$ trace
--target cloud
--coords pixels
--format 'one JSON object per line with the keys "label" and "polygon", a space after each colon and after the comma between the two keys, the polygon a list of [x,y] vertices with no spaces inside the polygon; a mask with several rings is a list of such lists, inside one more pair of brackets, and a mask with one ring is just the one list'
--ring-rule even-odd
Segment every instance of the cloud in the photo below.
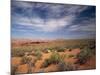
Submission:
{"label": "cloud", "polygon": [[32,8],[33,7],[31,2],[29,2],[31,3],[27,2],[23,1],[25,2],[21,1],[12,1],[12,5],[13,7],[26,8]]}
{"label": "cloud", "polygon": [[96,23],[95,18],[88,18],[86,21],[86,19],[81,21],[81,22],[76,25],[71,25],[69,28],[70,31],[86,31],[95,32],[96,30]]}
{"label": "cloud", "polygon": [[14,21],[11,21],[15,24],[19,25],[30,26],[34,28],[36,28],[37,31],[46,31],[44,32],[48,31],[46,32],[52,32],[62,28],[68,25],[70,25],[70,23],[74,20],[74,16],[64,16],[66,17],[55,19],[45,19],[47,20],[39,18],[36,18],[32,17],[34,18],[22,17],[15,17],[11,19]]}
{"label": "cloud", "polygon": [[[55,33],[56,37],[58,37],[57,33],[58,34],[62,36],[60,37],[63,37],[62,35],[65,33],[64,37],[67,36],[68,35],[69,36],[73,35],[72,38],[74,35],[72,34],[75,34],[75,36],[81,36],[80,35],[84,36],[85,35],[79,33],[81,32],[85,34],[89,34],[87,33],[91,34],[93,31],[93,34],[96,30],[95,21],[95,16],[90,15],[96,13],[90,9],[91,8],[89,7],[94,8],[90,6],[78,5],[73,5],[57,4],[43,3],[31,2],[27,2],[15,1],[13,2],[12,3],[12,8],[11,12],[12,18],[12,31],[24,33],[31,34],[35,35],[35,33],[40,33],[36,35],[38,35],[44,33],[48,33],[48,36],[52,35],[49,33]],[[91,13],[89,12],[90,10],[91,12]],[[87,10],[89,11],[86,11]]]}
{"label": "cloud", "polygon": [[[12,15],[12,24],[16,24],[21,25],[29,26],[33,27],[36,31],[40,31],[51,32],[58,30],[65,27],[69,25],[71,25],[72,21],[73,22],[77,15],[75,14],[78,13],[79,13],[83,11],[88,7],[86,6],[82,6],[66,5],[50,4],[38,3],[22,2],[17,2],[17,1],[14,3],[12,3],[12,8],[15,10],[12,10],[12,13],[14,13],[14,15]],[[41,17],[43,14],[44,16],[41,19]],[[21,13],[19,10],[19,9],[22,11]],[[45,12],[45,16],[44,14]]]}
{"label": "cloud", "polygon": [[[34,17],[39,16],[39,17],[43,15],[44,17],[49,18],[59,18],[70,15],[75,15],[79,14],[83,11],[88,8],[88,6],[76,5],[66,5],[62,4],[64,5],[60,4],[56,4],[44,3],[35,3],[37,2],[33,3],[35,2],[31,3],[33,2],[27,2],[15,1],[13,2],[12,3],[12,14],[14,12],[16,14],[27,16]],[[21,11],[22,11],[22,13],[18,13]],[[16,12],[17,10],[17,14]]]}
{"label": "cloud", "polygon": [[51,31],[49,32],[54,31],[55,31],[62,28],[66,27],[66,26],[70,25],[74,18],[73,16],[66,16],[68,17],[64,17],[59,19],[53,19],[46,21],[44,26],[41,28],[45,31]]}

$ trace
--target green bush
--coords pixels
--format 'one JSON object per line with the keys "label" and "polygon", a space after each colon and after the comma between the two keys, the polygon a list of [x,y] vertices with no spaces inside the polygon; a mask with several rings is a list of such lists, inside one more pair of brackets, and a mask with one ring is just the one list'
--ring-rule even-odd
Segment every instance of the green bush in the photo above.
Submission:
{"label": "green bush", "polygon": [[37,59],[41,59],[41,57],[42,55],[40,50],[36,50],[35,49],[34,54],[37,58]]}
{"label": "green bush", "polygon": [[77,63],[82,64],[84,64],[90,57],[94,55],[93,52],[94,51],[90,49],[86,47],[87,48],[82,49],[81,52],[75,57],[78,59]]}
{"label": "green bush", "polygon": [[96,48],[95,43],[96,45],[95,41],[91,41],[88,43],[88,47],[91,49],[95,49]]}
{"label": "green bush", "polygon": [[52,48],[48,48],[46,49],[52,51],[54,49]]}
{"label": "green bush", "polygon": [[49,57],[51,58],[46,59],[44,63],[43,62],[43,67],[46,67],[51,64],[57,64],[63,61],[65,57],[65,55],[60,56],[57,52],[53,52],[55,53],[51,53],[53,54]]}
{"label": "green bush", "polygon": [[64,52],[66,48],[64,47],[55,47],[54,50],[58,52]]}
{"label": "green bush", "polygon": [[66,48],[62,48],[64,47],[60,48],[56,51],[60,52],[64,52]]}
{"label": "green bush", "polygon": [[54,48],[46,48],[42,51],[45,53],[48,53],[54,51]]}
{"label": "green bush", "polygon": [[76,56],[71,54],[67,56],[69,57],[67,58],[71,58]]}
{"label": "green bush", "polygon": [[24,51],[18,50],[13,51],[11,53],[12,57],[18,56],[19,57],[25,56],[24,55]]}
{"label": "green bush", "polygon": [[16,57],[16,56],[20,57],[24,56],[25,52],[31,52],[33,50],[29,47],[25,46],[25,48],[23,45],[22,47],[18,47],[12,48],[11,53],[12,57]]}
{"label": "green bush", "polygon": [[58,64],[59,70],[60,71],[68,71],[77,70],[77,68],[71,64],[69,63],[61,62]]}
{"label": "green bush", "polygon": [[23,58],[22,56],[22,64],[26,64],[31,62],[32,58],[28,56],[24,56]]}
{"label": "green bush", "polygon": [[26,73],[32,73],[32,66],[34,66],[34,64],[36,61],[33,62],[32,59],[32,57],[28,56],[24,56],[22,59],[22,64],[27,64],[28,66],[28,72]]}

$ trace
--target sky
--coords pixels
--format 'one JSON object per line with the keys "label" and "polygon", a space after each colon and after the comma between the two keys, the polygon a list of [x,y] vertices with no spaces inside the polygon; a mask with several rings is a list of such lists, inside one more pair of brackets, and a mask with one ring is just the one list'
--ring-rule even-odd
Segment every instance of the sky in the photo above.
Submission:
{"label": "sky", "polygon": [[40,39],[80,39],[89,38],[87,39],[95,38],[96,32],[96,10],[95,12],[96,8],[95,6],[80,5],[66,4],[62,4],[44,3],[33,2],[19,1],[12,1],[11,8],[11,32],[12,38],[23,38]]}

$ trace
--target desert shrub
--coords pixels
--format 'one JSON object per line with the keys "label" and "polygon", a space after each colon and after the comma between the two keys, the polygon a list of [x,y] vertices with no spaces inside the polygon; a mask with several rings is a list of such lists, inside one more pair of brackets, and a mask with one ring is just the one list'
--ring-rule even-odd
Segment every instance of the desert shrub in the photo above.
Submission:
{"label": "desert shrub", "polygon": [[22,59],[22,64],[27,64],[28,66],[28,72],[26,73],[32,73],[32,68],[34,65],[36,61],[35,62],[35,58],[33,63],[32,58],[31,56],[24,56]]}
{"label": "desert shrub", "polygon": [[51,48],[46,48],[46,50],[45,48],[43,52],[48,53],[53,51],[55,49]]}
{"label": "desert shrub", "polygon": [[68,71],[77,70],[77,68],[71,64],[67,62],[68,63],[62,62],[61,61],[58,65],[59,71]]}
{"label": "desert shrub", "polygon": [[87,48],[82,49],[80,53],[75,57],[79,59],[78,60],[77,63],[82,64],[84,64],[90,57],[94,55],[93,52],[94,51],[90,49],[86,47]]}
{"label": "desert shrub", "polygon": [[69,48],[68,51],[72,51],[72,48]]}
{"label": "desert shrub", "polygon": [[90,49],[95,49],[96,48],[95,43],[95,41],[91,41],[88,45]]}
{"label": "desert shrub", "polygon": [[82,49],[85,47],[82,45],[80,45],[79,48]]}
{"label": "desert shrub", "polygon": [[41,59],[41,57],[42,55],[40,50],[36,50],[35,49],[34,54],[37,58],[37,59]]}
{"label": "desert shrub", "polygon": [[24,51],[20,51],[16,54],[21,57],[24,55]]}
{"label": "desert shrub", "polygon": [[48,53],[48,52],[45,48],[43,51],[44,53]]}
{"label": "desert shrub", "polygon": [[33,49],[30,47],[24,46],[26,47],[22,46],[20,47],[18,47],[12,48],[11,53],[12,57],[19,56],[17,57],[21,57],[25,55],[23,54],[26,52],[31,52]]}
{"label": "desert shrub", "polygon": [[63,47],[60,48],[56,51],[60,52],[64,52],[65,50],[65,48]]}
{"label": "desert shrub", "polygon": [[34,51],[33,49],[30,53],[30,55],[34,56]]}
{"label": "desert shrub", "polygon": [[46,67],[51,64],[57,64],[63,61],[65,57],[65,55],[60,56],[57,52],[53,52],[55,53],[51,53],[53,54],[49,57],[51,58],[46,59],[45,62],[44,62],[42,67]]}
{"label": "desert shrub", "polygon": [[45,59],[45,61],[42,66],[43,67],[48,67],[46,66],[50,65],[51,61],[49,59]]}
{"label": "desert shrub", "polygon": [[54,49],[52,48],[48,48],[46,49],[52,51]]}
{"label": "desert shrub", "polygon": [[69,57],[67,58],[71,58],[76,56],[71,54],[67,56]]}
{"label": "desert shrub", "polygon": [[66,69],[66,63],[64,62],[60,62],[58,65],[59,72],[60,71],[65,71]]}
{"label": "desert shrub", "polygon": [[66,48],[66,51],[72,51],[72,48],[68,48],[70,47]]}
{"label": "desert shrub", "polygon": [[55,47],[54,50],[58,52],[64,52],[66,48],[64,47]]}
{"label": "desert shrub", "polygon": [[31,62],[32,58],[28,56],[24,56],[23,58],[22,56],[22,64],[26,64]]}
{"label": "desert shrub", "polygon": [[15,51],[10,52],[13,53],[11,54],[13,58],[14,55],[14,57],[16,56],[20,57],[24,56],[24,51],[17,50]]}

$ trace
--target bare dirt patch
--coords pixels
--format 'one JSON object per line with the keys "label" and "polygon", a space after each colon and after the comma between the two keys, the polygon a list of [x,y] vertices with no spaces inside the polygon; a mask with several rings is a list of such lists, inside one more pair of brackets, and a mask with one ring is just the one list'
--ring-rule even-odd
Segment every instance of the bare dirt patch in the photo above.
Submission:
{"label": "bare dirt patch", "polygon": [[20,65],[21,63],[21,59],[23,58],[19,57],[12,57],[11,62],[12,66],[16,65]]}

